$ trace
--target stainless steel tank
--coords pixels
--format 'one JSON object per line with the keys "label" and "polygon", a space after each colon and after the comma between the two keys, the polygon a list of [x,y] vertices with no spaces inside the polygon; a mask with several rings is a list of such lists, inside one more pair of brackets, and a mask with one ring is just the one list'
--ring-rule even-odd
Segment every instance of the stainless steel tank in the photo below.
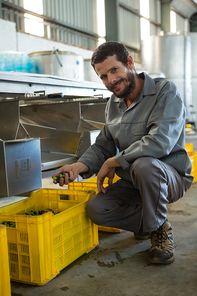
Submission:
{"label": "stainless steel tank", "polygon": [[33,63],[35,72],[41,74],[46,74],[58,76],[70,79],[79,80],[84,80],[84,60],[82,56],[78,54],[72,52],[66,51],[59,51],[58,49],[51,51],[47,51],[35,52],[28,54],[31,59],[32,63]]}
{"label": "stainless steel tank", "polygon": [[91,60],[89,59],[84,59],[84,78],[86,81],[90,81],[100,83],[102,83],[100,78],[98,76],[91,65]]}
{"label": "stainless steel tank", "polygon": [[161,72],[165,74],[166,78],[172,80],[177,86],[181,96],[185,104],[187,112],[187,118],[190,119],[190,106],[192,103],[192,95],[191,72],[191,41],[189,36],[179,35],[165,35],[163,36],[152,36],[142,41],[142,65],[149,74],[152,74]]}

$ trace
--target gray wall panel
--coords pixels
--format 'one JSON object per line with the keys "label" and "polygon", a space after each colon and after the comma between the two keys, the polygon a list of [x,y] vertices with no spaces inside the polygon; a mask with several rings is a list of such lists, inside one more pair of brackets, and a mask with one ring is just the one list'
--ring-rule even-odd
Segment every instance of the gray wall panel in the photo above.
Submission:
{"label": "gray wall panel", "polygon": [[11,3],[15,5],[23,7],[23,0],[3,0],[6,2]]}
{"label": "gray wall panel", "polygon": [[86,30],[92,32],[97,33],[97,23],[96,0],[43,0],[43,11],[44,15],[69,24]]}
{"label": "gray wall panel", "polygon": [[136,15],[129,11],[121,7],[120,7],[119,12],[119,16],[120,36],[120,41],[133,48],[140,49],[140,36],[139,29],[140,31],[139,20],[139,16]]}
{"label": "gray wall panel", "polygon": [[125,4],[129,6],[134,9],[139,10],[140,2],[139,0],[121,0],[120,2]]}
{"label": "gray wall panel", "polygon": [[185,30],[185,19],[179,15],[177,13],[176,15],[176,27],[177,31],[184,32]]}
{"label": "gray wall panel", "polygon": [[149,0],[149,7],[150,15],[150,19],[157,23],[160,23],[161,21],[161,15],[160,11],[161,7],[161,4],[159,0]]}
{"label": "gray wall panel", "polygon": [[[97,25],[97,0],[43,0],[43,14],[48,17],[77,28],[93,34],[98,34]],[[66,43],[93,49],[97,46],[97,40],[93,37],[86,34],[71,30],[72,29],[51,25],[51,38],[59,40]],[[59,34],[59,39],[57,38]]]}
{"label": "gray wall panel", "polygon": [[151,37],[153,35],[158,35],[160,31],[160,28],[151,23],[150,24],[150,33]]}

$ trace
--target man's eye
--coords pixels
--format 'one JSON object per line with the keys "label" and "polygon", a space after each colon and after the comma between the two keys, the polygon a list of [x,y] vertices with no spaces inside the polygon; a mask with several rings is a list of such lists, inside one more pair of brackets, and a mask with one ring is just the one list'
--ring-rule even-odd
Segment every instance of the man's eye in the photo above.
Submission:
{"label": "man's eye", "polygon": [[101,78],[101,80],[103,80],[108,76],[105,75],[103,75],[99,78]]}
{"label": "man's eye", "polygon": [[117,68],[113,68],[112,71],[112,72],[116,72]]}

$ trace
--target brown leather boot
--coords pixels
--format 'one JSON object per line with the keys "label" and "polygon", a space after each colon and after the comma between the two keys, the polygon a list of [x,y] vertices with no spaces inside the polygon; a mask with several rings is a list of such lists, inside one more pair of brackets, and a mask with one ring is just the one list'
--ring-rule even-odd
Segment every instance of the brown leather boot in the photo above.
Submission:
{"label": "brown leather boot", "polygon": [[174,250],[173,235],[173,231],[170,223],[167,219],[161,227],[160,227],[155,231],[151,233],[151,240],[152,246],[149,250],[149,260],[151,263],[160,264],[166,264],[171,263],[174,261],[175,255]]}

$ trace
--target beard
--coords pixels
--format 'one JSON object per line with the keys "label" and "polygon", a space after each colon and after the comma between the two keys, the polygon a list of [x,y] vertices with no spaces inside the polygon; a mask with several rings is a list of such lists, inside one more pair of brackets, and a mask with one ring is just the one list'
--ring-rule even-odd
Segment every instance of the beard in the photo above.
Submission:
{"label": "beard", "polygon": [[[120,79],[115,83],[110,86],[109,90],[113,92],[115,96],[117,96],[119,98],[125,98],[135,89],[136,85],[135,78],[134,74],[129,71],[128,71],[126,75],[127,76],[126,78],[122,78]],[[113,90],[116,85],[122,82],[123,81],[125,85],[125,87],[122,92],[121,92],[118,94]]]}

